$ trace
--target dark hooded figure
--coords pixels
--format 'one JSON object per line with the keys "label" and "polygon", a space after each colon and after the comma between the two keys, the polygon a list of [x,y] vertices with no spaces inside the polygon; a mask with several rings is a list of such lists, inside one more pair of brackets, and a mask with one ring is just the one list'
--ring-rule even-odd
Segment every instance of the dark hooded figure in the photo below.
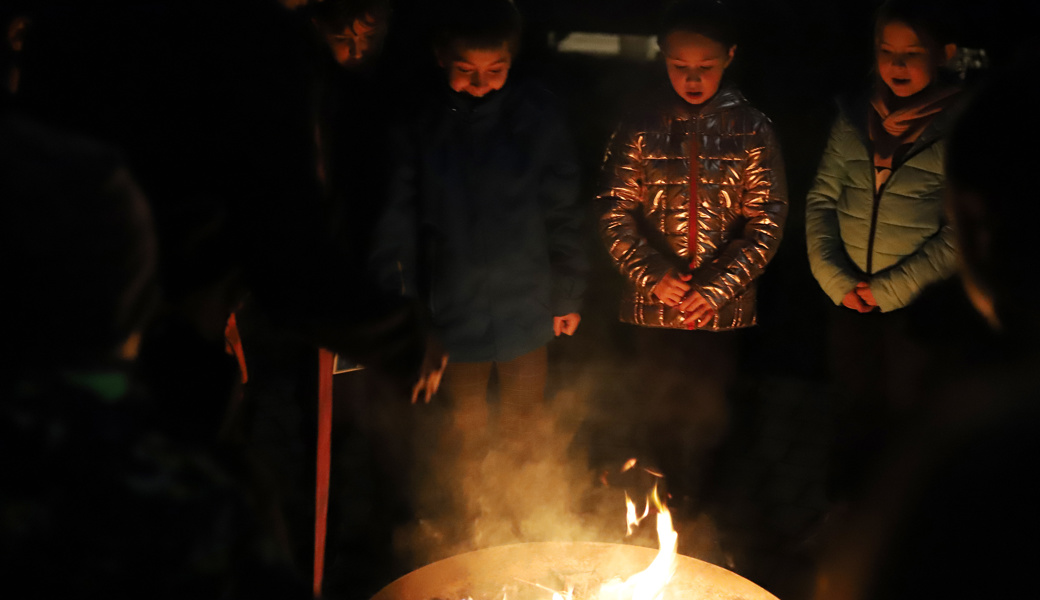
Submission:
{"label": "dark hooded figure", "polygon": [[[338,244],[322,175],[322,128],[315,104],[315,42],[311,23],[273,3],[126,3],[89,3],[38,9],[24,54],[19,104],[38,119],[107,140],[124,149],[131,167],[153,205],[160,244],[160,284],[169,303],[183,302],[202,289],[218,297],[228,287],[215,284],[236,275],[241,281],[240,292],[219,300],[227,314],[247,290],[273,322],[307,345],[326,347],[386,369],[404,380],[415,377],[424,342],[409,303],[377,296],[364,279],[362,267]],[[218,319],[202,318],[200,328],[211,330],[224,324]]]}
{"label": "dark hooded figure", "polygon": [[157,248],[151,211],[117,152],[107,146],[65,135],[22,118],[0,118],[0,254],[8,308],[3,314],[3,364],[0,370],[0,571],[5,597],[306,598],[310,594],[270,536],[261,529],[235,460],[170,423],[163,408],[143,389],[134,369],[142,332],[158,300],[156,273]]}

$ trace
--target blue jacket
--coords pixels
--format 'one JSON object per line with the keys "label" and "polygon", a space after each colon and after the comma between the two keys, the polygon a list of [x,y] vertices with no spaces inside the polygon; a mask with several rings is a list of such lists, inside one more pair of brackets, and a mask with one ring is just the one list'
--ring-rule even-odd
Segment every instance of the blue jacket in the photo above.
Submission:
{"label": "blue jacket", "polygon": [[579,236],[583,212],[578,204],[579,173],[564,117],[552,95],[532,82],[510,80],[505,87],[480,100],[447,89],[394,132],[394,167],[387,204],[375,232],[373,263],[382,287],[420,298],[428,308],[432,324],[454,362],[507,361],[543,346],[553,337],[553,317],[579,311],[588,267]]}

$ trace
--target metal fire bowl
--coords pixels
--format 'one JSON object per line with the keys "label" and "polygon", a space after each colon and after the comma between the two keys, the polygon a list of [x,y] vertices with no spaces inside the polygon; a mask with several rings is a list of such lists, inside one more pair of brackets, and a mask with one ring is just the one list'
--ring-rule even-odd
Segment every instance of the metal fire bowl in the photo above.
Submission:
{"label": "metal fire bowl", "polygon": [[[586,542],[545,542],[507,545],[469,552],[438,561],[406,574],[381,590],[371,600],[461,600],[470,596],[474,600],[501,598],[503,586],[523,580],[561,589],[567,582],[575,586],[576,594],[583,588],[598,589],[598,584],[616,577],[626,578],[646,568],[657,554],[657,549],[608,543]],[[676,571],[663,596],[663,600],[692,600],[696,599],[729,600],[777,600],[773,595],[735,573],[700,560],[680,555]],[[523,597],[552,597],[549,593],[526,592]]]}

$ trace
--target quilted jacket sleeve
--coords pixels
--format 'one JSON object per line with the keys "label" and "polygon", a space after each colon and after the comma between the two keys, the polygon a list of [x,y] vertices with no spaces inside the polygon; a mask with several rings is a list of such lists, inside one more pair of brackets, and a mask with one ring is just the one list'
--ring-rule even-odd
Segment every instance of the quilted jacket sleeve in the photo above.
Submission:
{"label": "quilted jacket sleeve", "polygon": [[944,222],[937,233],[918,250],[895,266],[877,274],[870,279],[871,290],[882,312],[888,312],[908,305],[929,285],[951,277],[956,271],[956,252],[953,230],[948,222]]}
{"label": "quilted jacket sleeve", "polygon": [[716,310],[744,291],[762,272],[775,254],[781,240],[788,210],[787,189],[784,162],[779,144],[768,120],[764,120],[757,128],[749,149],[743,177],[743,194],[740,209],[746,222],[741,236],[728,244],[714,260],[698,268],[693,274],[693,285]]}
{"label": "quilted jacket sleeve", "polygon": [[640,230],[639,221],[647,191],[643,160],[644,134],[627,126],[623,123],[614,133],[608,146],[602,173],[602,192],[596,197],[602,211],[599,220],[599,231],[609,253],[621,273],[641,295],[650,299],[651,291],[671,268],[670,262],[648,243],[646,236]]}
{"label": "quilted jacket sleeve", "polygon": [[539,188],[539,198],[545,217],[548,236],[550,262],[552,270],[552,308],[554,315],[559,316],[580,311],[589,267],[581,236],[584,214],[578,202],[580,183],[580,171],[574,156],[573,144],[562,115],[555,114],[548,121],[550,158],[541,177]]}
{"label": "quilted jacket sleeve", "polygon": [[851,143],[859,143],[853,138],[856,134],[843,118],[839,117],[832,129],[818,169],[815,180],[809,191],[806,202],[806,232],[808,253],[811,269],[821,288],[835,304],[840,304],[845,295],[856,286],[860,279],[845,252],[839,226],[837,211],[838,201],[841,196],[846,176],[847,157],[844,151]]}

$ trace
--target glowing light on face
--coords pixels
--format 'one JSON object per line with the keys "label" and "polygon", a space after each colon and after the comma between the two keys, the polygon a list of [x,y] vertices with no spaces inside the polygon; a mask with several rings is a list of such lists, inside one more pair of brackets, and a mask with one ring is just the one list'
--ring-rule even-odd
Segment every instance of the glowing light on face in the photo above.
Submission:
{"label": "glowing light on face", "polygon": [[727,48],[719,42],[701,34],[678,30],[668,34],[664,43],[665,59],[669,79],[675,92],[689,104],[700,105],[712,98],[717,91],[726,68],[730,65],[735,51],[735,45]]}
{"label": "glowing light on face", "polygon": [[899,22],[892,22],[883,27],[876,42],[876,52],[877,66],[880,77],[893,93],[899,97],[909,97],[919,92],[928,86],[936,76],[939,63],[937,56],[909,25]]}
{"label": "glowing light on face", "polygon": [[372,56],[380,46],[385,32],[385,19],[369,13],[354,20],[352,24],[341,31],[325,31],[325,37],[336,61],[341,65],[347,67],[357,66]]}
{"label": "glowing light on face", "polygon": [[456,48],[448,55],[439,57],[439,63],[446,70],[449,85],[454,91],[468,94],[478,98],[503,87],[507,80],[512,59],[512,54],[507,43],[503,42],[500,47],[489,49]]}

